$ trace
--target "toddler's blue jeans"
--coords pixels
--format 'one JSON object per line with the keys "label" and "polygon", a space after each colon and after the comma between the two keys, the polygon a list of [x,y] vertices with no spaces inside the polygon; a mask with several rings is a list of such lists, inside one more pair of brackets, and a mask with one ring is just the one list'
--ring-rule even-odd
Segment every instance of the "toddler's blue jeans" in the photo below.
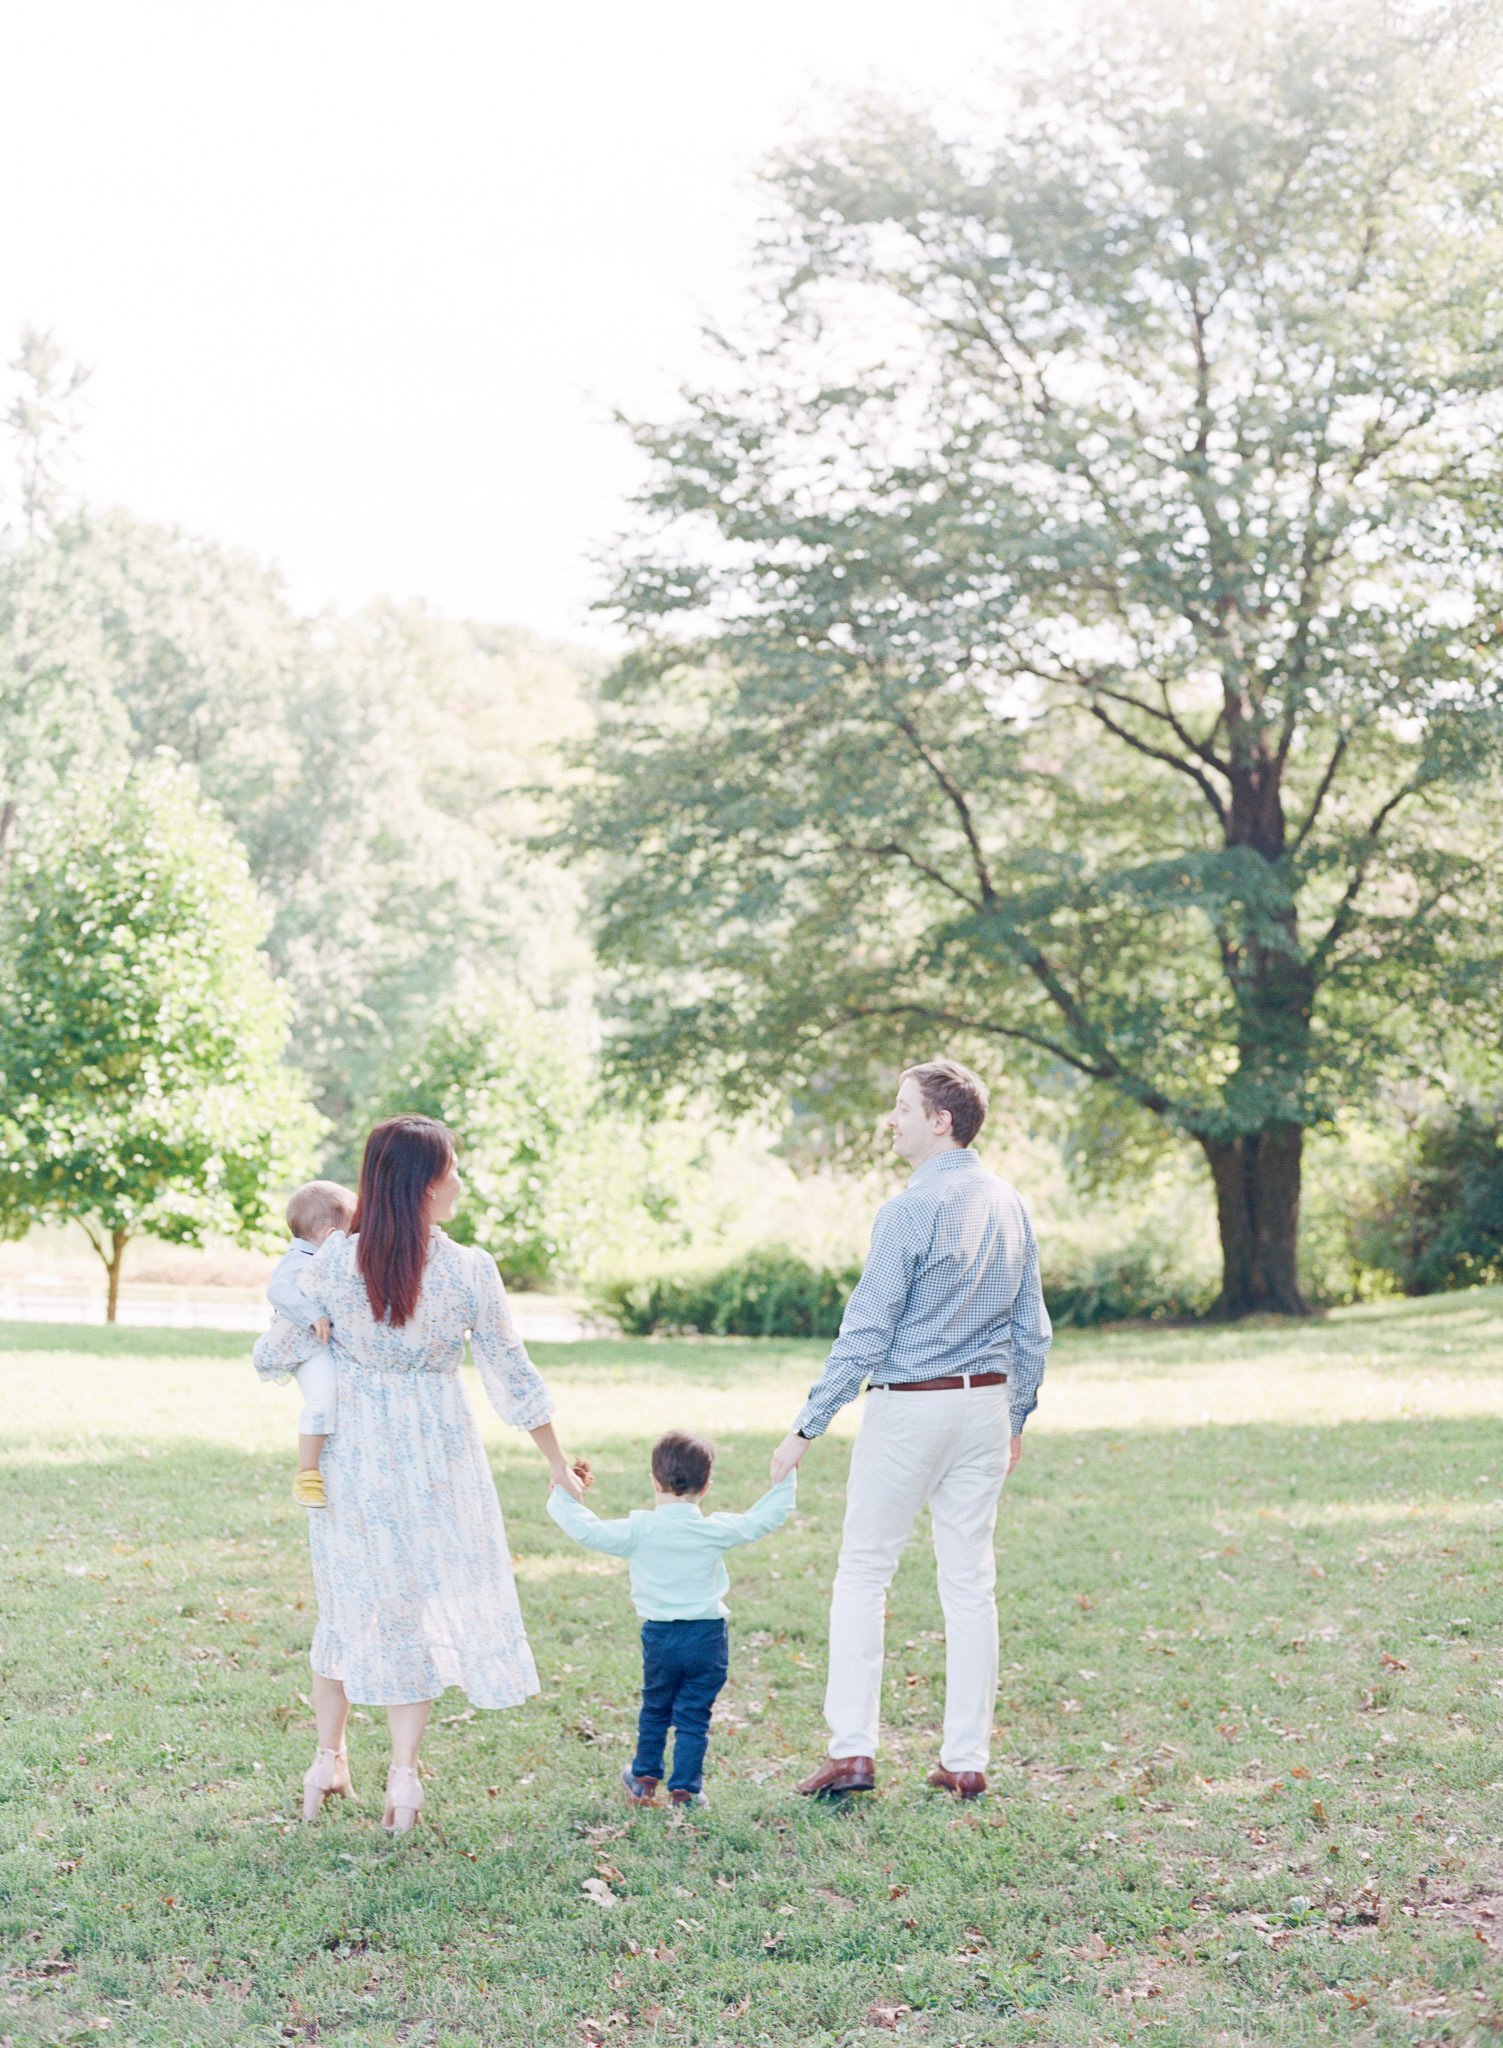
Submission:
{"label": "toddler's blue jeans", "polygon": [[645,1622],[642,1627],[643,1683],[637,1752],[632,1768],[633,1776],[663,1779],[666,1739],[670,1725],[676,1730],[670,1791],[700,1792],[712,1707],[728,1676],[728,1628],[725,1619]]}

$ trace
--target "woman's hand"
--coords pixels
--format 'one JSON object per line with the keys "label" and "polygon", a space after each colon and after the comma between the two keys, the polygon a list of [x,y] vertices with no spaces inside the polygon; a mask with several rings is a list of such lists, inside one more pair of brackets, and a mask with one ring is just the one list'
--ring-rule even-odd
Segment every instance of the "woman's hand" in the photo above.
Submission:
{"label": "woman's hand", "polygon": [[568,1493],[576,1501],[582,1501],[586,1482],[582,1480],[571,1466],[561,1461],[556,1464],[550,1461],[549,1467],[552,1484]]}
{"label": "woman's hand", "polygon": [[546,1459],[553,1485],[562,1489],[577,1501],[582,1499],[586,1481],[582,1480],[570,1466],[553,1425],[550,1421],[528,1432]]}

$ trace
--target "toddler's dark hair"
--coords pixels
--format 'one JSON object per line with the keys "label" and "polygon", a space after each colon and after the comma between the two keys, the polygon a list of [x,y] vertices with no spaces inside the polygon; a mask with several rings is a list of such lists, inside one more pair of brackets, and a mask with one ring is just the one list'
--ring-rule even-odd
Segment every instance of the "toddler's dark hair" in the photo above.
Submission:
{"label": "toddler's dark hair", "polygon": [[696,1494],[704,1491],[710,1480],[716,1450],[712,1443],[680,1432],[669,1432],[660,1439],[651,1453],[651,1469],[654,1480],[661,1491],[678,1495]]}

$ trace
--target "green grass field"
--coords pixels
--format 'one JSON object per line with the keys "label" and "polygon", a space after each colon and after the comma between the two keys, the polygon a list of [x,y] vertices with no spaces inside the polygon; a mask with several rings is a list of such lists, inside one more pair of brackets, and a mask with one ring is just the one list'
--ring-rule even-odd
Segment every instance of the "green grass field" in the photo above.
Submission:
{"label": "green grass field", "polygon": [[[936,1747],[943,1646],[926,1531],[906,1559],[891,1600],[886,1740],[878,1797],[811,1811],[789,1788],[821,1751],[824,1623],[849,1439],[837,1434],[809,1455],[795,1524],[733,1560],[732,1672],[712,1744],[708,1811],[629,1814],[614,1785],[633,1733],[636,1638],[620,1566],[569,1547],[544,1515],[541,1462],[491,1417],[486,1424],[545,1692],[520,1713],[471,1715],[455,1694],[439,1704],[427,1749],[429,1827],[395,1845],[379,1829],[384,1726],[360,1714],[350,1737],[359,1804],[309,1830],[291,1820],[312,1743],[306,1656],[311,1594],[301,1511],[289,1499],[294,1400],[253,1380],[243,1337],[0,1328],[4,1572],[0,2043],[413,2043],[415,2048],[921,2041],[936,2044],[1484,2043],[1503,2037],[1503,1296],[1480,1294],[1345,1312],[1305,1329],[1116,1334],[1062,1339],[1001,1518],[1003,1680],[991,1802],[960,1809],[922,1786]],[[717,1433],[719,1504],[751,1499],[816,1360],[814,1346],[601,1343],[539,1349],[570,1449],[595,1459],[604,1513],[645,1502],[645,1446],[669,1422]]]}

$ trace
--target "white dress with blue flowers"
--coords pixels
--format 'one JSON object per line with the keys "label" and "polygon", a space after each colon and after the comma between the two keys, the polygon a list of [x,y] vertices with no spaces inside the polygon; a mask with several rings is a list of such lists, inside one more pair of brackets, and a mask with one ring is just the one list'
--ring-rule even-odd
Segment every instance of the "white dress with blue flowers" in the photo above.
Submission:
{"label": "white dress with blue flowers", "polygon": [[[342,1681],[351,1700],[365,1705],[392,1705],[436,1699],[450,1685],[462,1688],[477,1708],[516,1706],[540,1688],[522,1620],[498,1497],[482,1442],[459,1376],[467,1333],[486,1393],[506,1423],[533,1429],[551,1419],[550,1395],[515,1330],[495,1261],[482,1251],[459,1246],[434,1228],[417,1313],[402,1327],[376,1321],[355,1262],[355,1238],[334,1232],[310,1264],[302,1283],[314,1310],[329,1318],[338,1377],[338,1422],[321,1459],[328,1507],[307,1517],[319,1616],[309,1660],[315,1673]],[[316,1338],[279,1317],[254,1348],[255,1369],[267,1379],[283,1379],[315,1348]]]}

